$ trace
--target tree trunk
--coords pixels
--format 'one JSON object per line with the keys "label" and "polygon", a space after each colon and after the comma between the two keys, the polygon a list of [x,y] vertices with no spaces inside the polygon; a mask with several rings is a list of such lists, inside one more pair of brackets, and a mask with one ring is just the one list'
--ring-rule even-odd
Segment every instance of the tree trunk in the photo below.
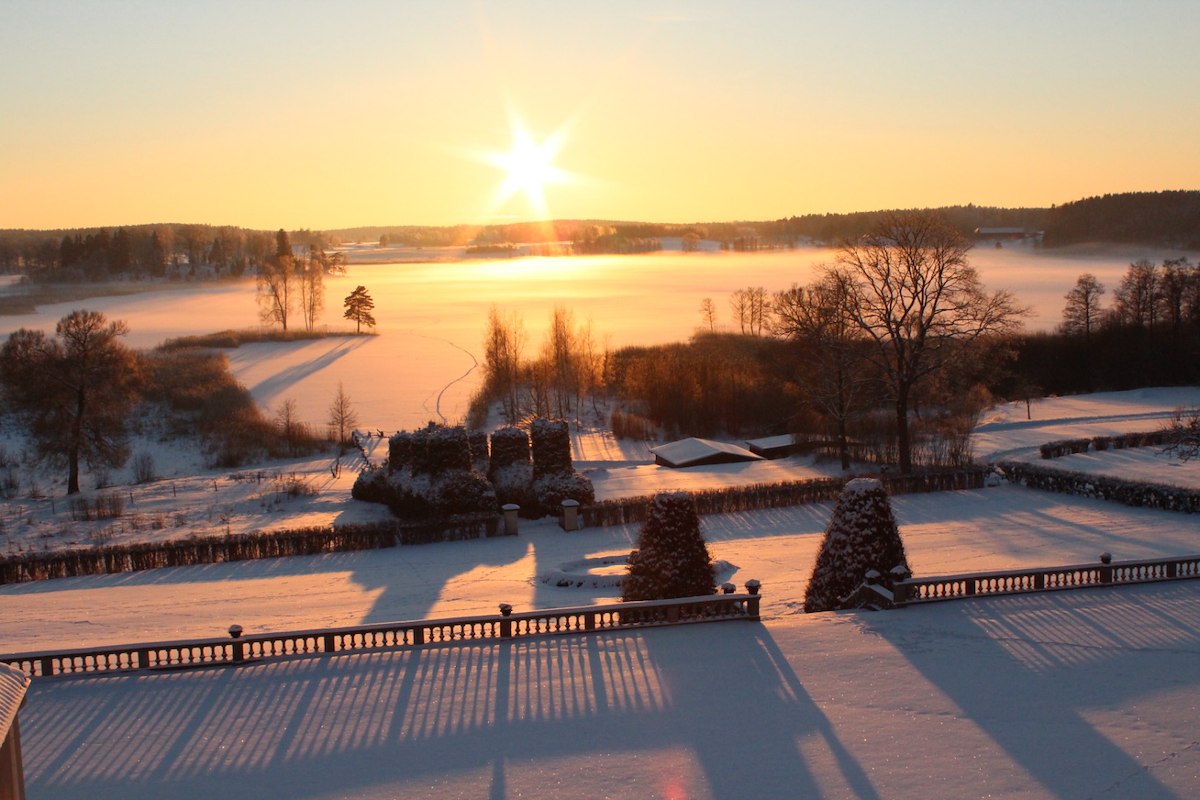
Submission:
{"label": "tree trunk", "polygon": [[85,409],[85,393],[82,385],[77,392],[77,403],[75,417],[72,422],[71,439],[68,446],[68,478],[67,495],[75,494],[80,492],[79,477],[79,454],[82,438],[82,427]]}
{"label": "tree trunk", "polygon": [[906,389],[901,389],[896,400],[897,439],[899,467],[900,473],[905,475],[912,474],[912,459],[908,412],[908,393]]}
{"label": "tree trunk", "polygon": [[849,470],[850,466],[850,460],[847,435],[847,430],[846,421],[844,416],[839,416],[837,426],[837,433],[839,452],[842,470]]}

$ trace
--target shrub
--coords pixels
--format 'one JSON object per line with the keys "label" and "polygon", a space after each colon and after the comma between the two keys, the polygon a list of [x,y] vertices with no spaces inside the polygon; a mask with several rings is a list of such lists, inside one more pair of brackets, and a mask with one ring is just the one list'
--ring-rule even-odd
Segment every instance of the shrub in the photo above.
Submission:
{"label": "shrub", "polygon": [[576,471],[543,475],[533,480],[532,491],[537,506],[546,514],[552,514],[560,511],[563,500],[572,499],[583,505],[589,505],[594,502],[594,489],[591,480]]}
{"label": "shrub", "polygon": [[517,464],[530,464],[530,439],[528,434],[521,428],[509,426],[496,429],[491,436],[491,447],[489,465],[489,472],[493,473],[502,468]]}
{"label": "shrub", "polygon": [[152,456],[149,452],[141,451],[134,457],[132,466],[135,482],[139,484],[144,484],[152,482],[156,480],[154,461]]}
{"label": "shrub", "polygon": [[415,434],[407,431],[400,431],[389,438],[388,457],[388,471],[394,472],[411,465],[415,439]]}
{"label": "shrub", "polygon": [[452,470],[443,474],[434,484],[431,500],[433,505],[439,512],[450,514],[495,511],[497,507],[497,495],[491,483],[481,474],[472,470]]}
{"label": "shrub", "polygon": [[628,601],[709,595],[716,591],[712,559],[699,528],[699,517],[692,497],[685,492],[666,492],[655,495],[651,502],[647,520],[639,535],[638,548],[630,554],[627,577],[624,582],[622,599]]}
{"label": "shrub", "polygon": [[861,585],[867,572],[874,569],[884,575],[897,566],[907,566],[904,549],[887,494],[878,479],[860,478],[848,482],[837,500],[830,522],[825,531],[815,566],[807,588],[804,607],[806,612],[828,611],[839,608],[843,600]]}
{"label": "shrub", "polygon": [[542,475],[558,473],[569,473],[573,469],[571,456],[569,428],[565,420],[557,419],[535,419],[531,425],[530,434],[535,480]]}

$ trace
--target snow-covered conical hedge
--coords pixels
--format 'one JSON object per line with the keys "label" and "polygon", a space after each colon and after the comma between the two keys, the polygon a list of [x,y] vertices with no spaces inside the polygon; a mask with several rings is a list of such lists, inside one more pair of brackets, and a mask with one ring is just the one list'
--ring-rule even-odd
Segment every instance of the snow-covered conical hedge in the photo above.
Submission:
{"label": "snow-covered conical hedge", "polygon": [[840,606],[841,601],[861,585],[867,572],[873,569],[884,575],[898,565],[908,567],[903,546],[888,496],[877,479],[854,479],[847,483],[837,501],[825,533],[813,572],[806,591],[805,612],[834,610]]}
{"label": "snow-covered conical hedge", "polygon": [[648,518],[641,531],[637,550],[632,552],[629,559],[629,571],[623,585],[623,599],[629,601],[708,595],[715,591],[712,559],[700,530],[699,519],[693,498],[687,492],[663,492],[653,497]]}

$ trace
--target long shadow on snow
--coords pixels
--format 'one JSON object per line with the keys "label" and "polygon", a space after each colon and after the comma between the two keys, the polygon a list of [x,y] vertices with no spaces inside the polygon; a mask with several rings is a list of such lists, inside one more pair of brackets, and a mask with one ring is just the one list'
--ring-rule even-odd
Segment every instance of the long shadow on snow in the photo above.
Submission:
{"label": "long shadow on snow", "polygon": [[646,796],[756,797],[775,796],[783,786],[791,797],[820,796],[820,787],[795,742],[818,737],[830,751],[844,781],[858,797],[878,798],[865,774],[806,691],[766,629],[756,624],[732,622],[672,629],[573,636],[265,663],[242,668],[36,683],[23,716],[29,795],[98,800],[136,796],[324,796],[371,791],[412,796],[442,795],[458,781],[497,800],[547,791],[537,783],[545,766],[560,770],[556,780],[569,786],[574,774],[611,772],[639,782]]}
{"label": "long shadow on snow", "polygon": [[[924,678],[944,694],[1051,797],[1096,797],[1106,793],[1114,776],[1140,797],[1175,798],[1179,795],[1158,781],[1153,773],[1098,730],[1086,717],[1087,711],[1137,706],[1138,698],[1167,690],[1200,684],[1200,678],[1191,667],[1200,648],[1200,609],[1196,609],[1194,590],[1179,585],[1079,590],[1053,596],[1060,607],[1046,611],[1044,594],[960,601],[938,605],[935,630],[919,615],[928,608],[863,615],[864,628],[890,642]],[[1165,653],[1171,653],[1172,665],[1160,665]],[[972,668],[981,664],[988,670],[984,674]]]}

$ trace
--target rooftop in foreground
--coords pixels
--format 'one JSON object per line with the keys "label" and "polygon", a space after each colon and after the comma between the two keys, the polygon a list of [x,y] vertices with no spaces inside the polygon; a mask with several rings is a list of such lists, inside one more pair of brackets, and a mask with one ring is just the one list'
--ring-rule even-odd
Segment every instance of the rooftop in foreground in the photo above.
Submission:
{"label": "rooftop in foreground", "polygon": [[890,612],[791,616],[760,624],[730,623],[262,663],[246,667],[34,682],[22,717],[29,796],[58,798],[264,796],[318,798],[725,797],[1188,797],[1200,776],[1195,720],[1200,704],[1200,586],[1189,582],[942,604]]}

